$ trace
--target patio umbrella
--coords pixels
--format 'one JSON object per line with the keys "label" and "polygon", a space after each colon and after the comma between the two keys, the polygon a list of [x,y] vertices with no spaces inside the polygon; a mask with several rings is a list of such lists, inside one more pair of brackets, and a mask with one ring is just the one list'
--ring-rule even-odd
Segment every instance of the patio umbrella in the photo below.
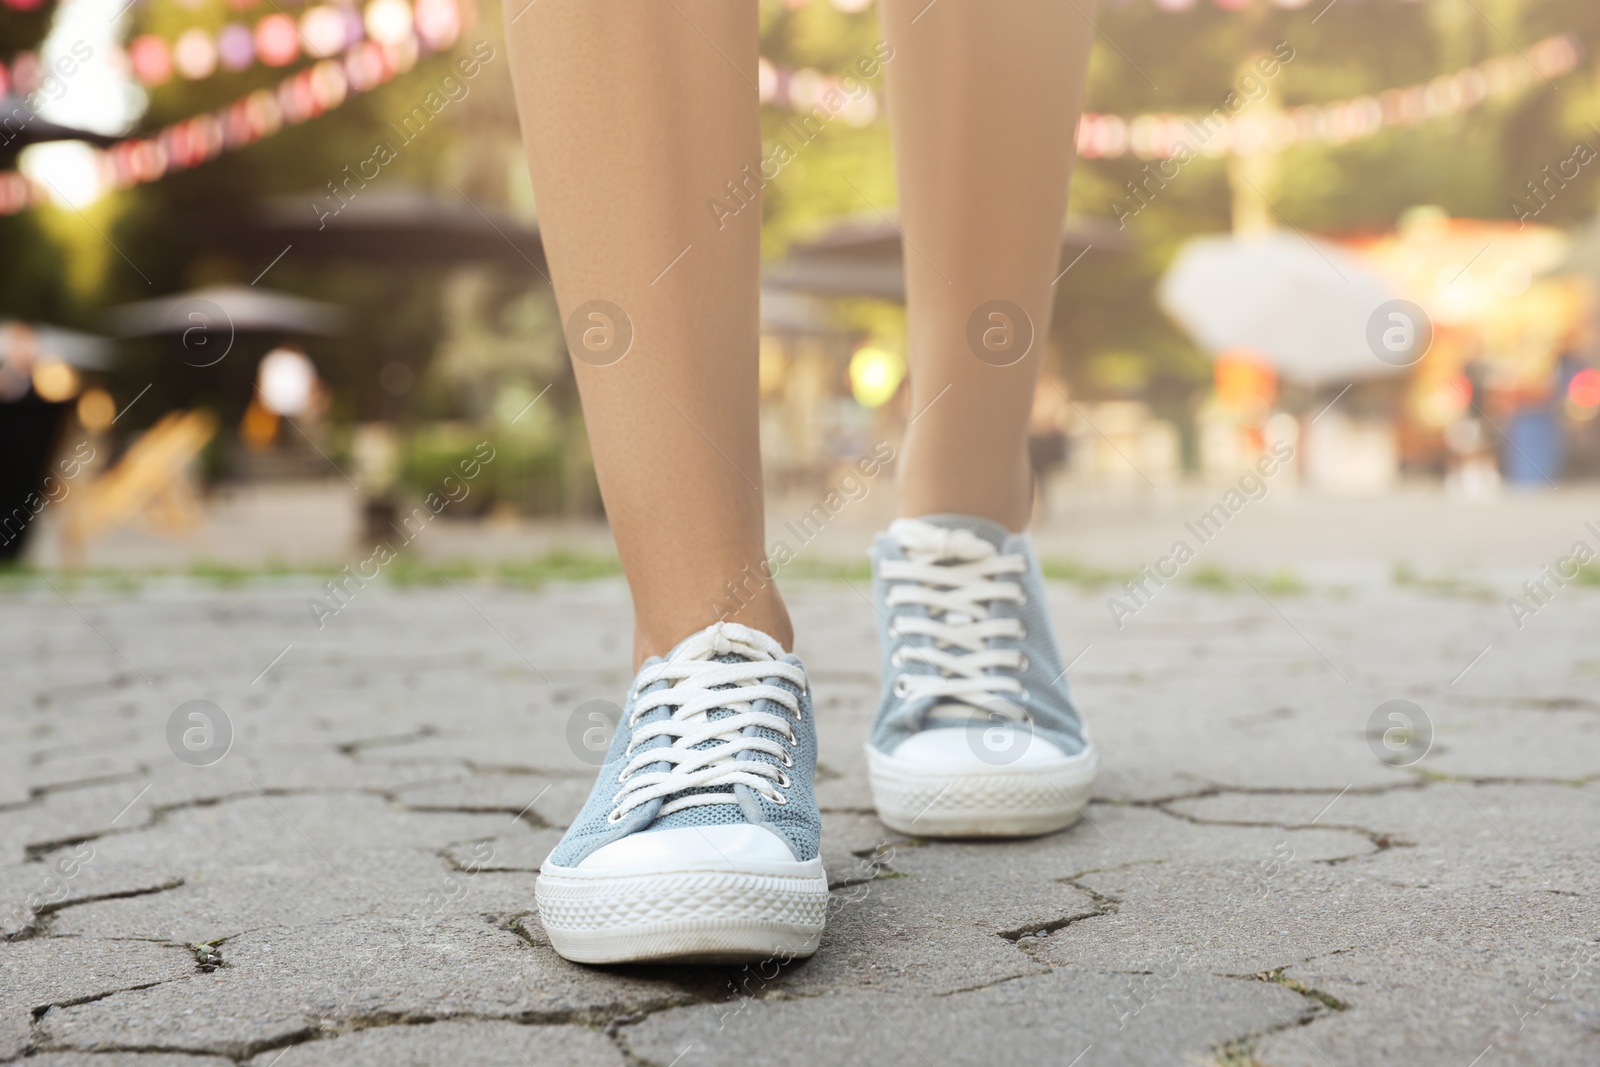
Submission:
{"label": "patio umbrella", "polygon": [[237,332],[273,332],[327,335],[339,333],[344,327],[345,312],[335,306],[256,287],[231,285],[202,288],[127,305],[112,310],[111,322],[122,337],[183,334],[198,327],[230,334]]}
{"label": "patio umbrella", "polygon": [[1263,235],[1199,237],[1185,244],[1162,280],[1159,293],[1160,304],[1213,356],[1231,349],[1250,349],[1266,357],[1282,377],[1311,387],[1391,374],[1402,368],[1378,359],[1368,341],[1369,324],[1382,306],[1397,296],[1383,280],[1341,248],[1294,232],[1274,231]]}

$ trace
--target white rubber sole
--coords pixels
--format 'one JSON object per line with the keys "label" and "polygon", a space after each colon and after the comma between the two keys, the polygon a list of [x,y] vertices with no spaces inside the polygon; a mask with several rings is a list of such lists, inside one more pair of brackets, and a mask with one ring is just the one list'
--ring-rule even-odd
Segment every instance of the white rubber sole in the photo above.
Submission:
{"label": "white rubber sole", "polygon": [[535,895],[542,924],[556,952],[570,961],[596,964],[662,962],[720,963],[809,957],[816,951],[823,931],[828,905],[828,884],[819,858],[808,861],[754,863],[745,870],[654,871],[647,873],[592,872],[546,865],[537,879]]}
{"label": "white rubber sole", "polygon": [[974,759],[975,766],[956,770],[946,767],[933,772],[913,762],[883,754],[869,744],[866,748],[871,792],[881,821],[895,831],[921,837],[1016,837],[1040,835],[1065,828],[1078,821],[1091,796],[1099,759],[1092,743],[1079,755],[1026,766],[989,766]]}

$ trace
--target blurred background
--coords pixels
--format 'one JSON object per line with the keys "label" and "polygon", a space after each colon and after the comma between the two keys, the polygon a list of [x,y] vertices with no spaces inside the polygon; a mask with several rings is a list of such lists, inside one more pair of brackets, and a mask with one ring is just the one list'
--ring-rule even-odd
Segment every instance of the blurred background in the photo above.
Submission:
{"label": "blurred background", "polygon": [[[7,569],[238,574],[338,569],[395,546],[394,573],[580,574],[615,570],[512,108],[501,6],[489,0],[0,0],[0,558]],[[1207,551],[1217,567],[1382,567],[1388,576],[1488,564],[1532,572],[1600,520],[1600,355],[1596,350],[1600,208],[1600,6],[1586,0],[1111,0],[1102,4],[1055,307],[1031,430],[1043,548],[1060,576],[1116,575],[1164,551],[1268,449],[1292,456]],[[905,325],[894,175],[883,108],[877,15],[870,0],[761,0],[763,128],[768,141],[804,145],[766,186],[760,386],[773,537],[807,529],[798,568],[857,567],[869,531],[893,515],[889,478],[850,478],[859,458],[898,443],[905,420]]]}

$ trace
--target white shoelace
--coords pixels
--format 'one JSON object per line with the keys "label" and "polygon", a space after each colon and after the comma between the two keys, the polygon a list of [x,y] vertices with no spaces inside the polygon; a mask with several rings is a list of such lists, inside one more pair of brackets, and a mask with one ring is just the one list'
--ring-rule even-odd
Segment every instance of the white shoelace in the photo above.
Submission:
{"label": "white shoelace", "polygon": [[[793,784],[782,768],[794,765],[785,744],[769,737],[744,735],[748,727],[761,727],[786,737],[789,746],[797,743],[790,717],[801,718],[798,695],[784,687],[764,683],[773,677],[804,688],[804,670],[779,658],[783,648],[764,634],[738,624],[720,623],[691,637],[667,660],[644,668],[636,681],[634,694],[664,679],[672,684],[635,699],[628,722],[631,730],[645,714],[659,707],[673,707],[671,718],[635,729],[626,752],[633,757],[618,776],[623,785],[614,797],[608,822],[616,823],[632,810],[655,799],[706,787],[726,787],[725,791],[696,793],[671,799],[661,807],[657,817],[695,806],[738,802],[732,786],[744,784],[776,804],[788,803],[782,791]],[[755,701],[768,699],[788,712],[788,716],[755,709]],[[655,737],[672,737],[671,745],[640,750],[641,746]],[[781,766],[744,756],[762,752],[777,758]],[[741,662],[719,662],[717,658],[731,654],[747,657]],[[712,720],[708,713],[715,708],[733,712]],[[643,772],[645,767],[668,762],[668,769]],[[709,740],[717,744],[696,748]]]}
{"label": "white shoelace", "polygon": [[932,644],[920,646],[902,645],[891,655],[890,666],[903,667],[914,658],[935,668],[938,674],[899,674],[893,692],[902,699],[939,698],[929,716],[968,719],[999,714],[1007,718],[1027,719],[1027,709],[1009,697],[1027,698],[1021,681],[1007,673],[1026,669],[1027,658],[1020,650],[987,647],[993,638],[1025,639],[1027,633],[1020,619],[991,616],[990,603],[999,600],[1026,603],[1020,583],[1002,580],[1007,575],[1024,573],[1028,567],[1024,556],[1001,554],[990,542],[966,529],[938,527],[918,520],[900,519],[888,531],[903,547],[908,559],[880,561],[880,574],[890,585],[885,602],[890,608],[913,605],[925,608],[928,615],[894,614],[890,624],[891,636],[926,636]]}

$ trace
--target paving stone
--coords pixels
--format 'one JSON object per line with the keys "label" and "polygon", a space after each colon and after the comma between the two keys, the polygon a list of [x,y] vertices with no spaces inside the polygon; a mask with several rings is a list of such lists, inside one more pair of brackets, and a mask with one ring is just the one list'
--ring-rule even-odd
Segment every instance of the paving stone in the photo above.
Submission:
{"label": "paving stone", "polygon": [[[1048,962],[1130,970],[1153,969],[1167,960],[1185,971],[1254,975],[1283,967],[1283,976],[1344,1003],[1348,1009],[1306,1028],[1303,1035],[1280,1034],[1263,1046],[1262,1062],[1451,1062],[1465,1049],[1467,1063],[1489,1046],[1519,1051],[1519,1062],[1585,1062],[1577,1050],[1595,1040],[1595,1003],[1600,1002],[1600,903],[1563,876],[1560,858],[1530,842],[1531,865],[1496,836],[1456,848],[1447,860],[1425,846],[1393,848],[1351,866],[1320,864],[1281,850],[1254,865],[1164,865],[1096,872],[1077,882],[1107,896],[1106,912],[1030,947],[1031,954]],[[1516,1032],[1517,1009],[1541,1008],[1539,1026]],[[1553,973],[1566,979],[1540,987]],[[1593,853],[1578,842],[1573,854]]]}
{"label": "paving stone", "polygon": [[868,684],[852,681],[830,683],[813,677],[814,704],[819,736],[819,759],[816,788],[819,805],[825,810],[871,812],[873,805],[867,779],[864,743],[873,722],[878,696],[876,683]]}
{"label": "paving stone", "polygon": [[825,871],[832,886],[838,887],[845,883],[859,882],[873,877],[891,863],[894,854],[909,843],[907,836],[887,828],[875,816],[850,813],[823,812],[822,819],[823,830],[821,851]]}
{"label": "paving stone", "polygon": [[619,1032],[630,1051],[652,1067],[665,1067],[679,1059],[708,1067],[742,1067],[753,1060],[772,1065],[915,1063],[994,1065],[1097,1063],[1167,1065],[1198,1062],[1214,1048],[1236,1037],[1319,1014],[1322,1007],[1280,986],[1204,976],[1183,976],[1165,985],[1134,1015],[1124,1000],[1107,1000],[1107,989],[1120,991],[1123,977],[1064,968],[947,996],[844,994],[801,999],[738,998],[722,1004],[665,1010]]}
{"label": "paving stone", "polygon": [[557,778],[549,781],[547,791],[542,786],[539,796],[533,802],[532,811],[541,820],[550,826],[564,829],[578,816],[586,803],[593,784],[593,776],[583,778]]}
{"label": "paving stone", "polygon": [[153,827],[94,841],[98,859],[112,865],[157,855],[183,876],[184,884],[165,893],[85,904],[63,910],[52,919],[52,932],[76,936],[136,936],[187,943],[209,941],[263,925],[284,925],[366,914],[406,915],[469,908],[491,911],[522,910],[531,898],[531,879],[511,873],[463,875],[439,853],[448,847],[482,841],[516,827],[504,816],[406,811],[368,794],[335,792],[303,795],[257,795],[172,811]]}
{"label": "paving stone", "polygon": [[35,927],[44,916],[97,899],[120,898],[175,888],[183,876],[171,865],[106,860],[91,841],[49,852],[37,862],[0,867],[0,936],[15,937]]}
{"label": "paving stone", "polygon": [[128,755],[107,752],[59,750],[37,753],[23,775],[30,789],[46,790],[68,786],[118,780],[135,781],[147,770],[142,760]]}
{"label": "paving stone", "polygon": [[1396,885],[1496,901],[1505,894],[1579,894],[1588,899],[1594,878],[1593,857],[1600,852],[1600,786],[1512,785],[1442,782],[1374,794],[1347,793],[1341,797],[1231,794],[1175,803],[1170,807],[1199,819],[1301,825],[1326,807],[1318,825],[1349,825],[1396,844],[1349,868],[1351,876],[1385,880]]}
{"label": "paving stone", "polygon": [[1522,778],[1556,780],[1600,780],[1600,712],[1585,710],[1531,708],[1525,705],[1458,706],[1419,695],[1416,701],[1428,712],[1433,724],[1433,749],[1415,766],[1437,774],[1471,778]]}
{"label": "paving stone", "polygon": [[1459,1063],[1546,1064],[1600,1062],[1600,940],[1594,939],[1593,910],[1589,911],[1589,940],[1552,941],[1533,954],[1508,956],[1505,945],[1474,945],[1465,949],[1412,938],[1398,952],[1361,948],[1287,967],[1284,976],[1347,1001],[1351,1008],[1325,1016],[1296,1034],[1287,1031],[1265,1036],[1255,1050],[1262,1062],[1293,1067],[1329,1063]]}
{"label": "paving stone", "polygon": [[460,868],[469,870],[537,872],[543,861],[560,841],[563,831],[556,829],[536,829],[531,831],[521,830],[469,844],[452,845],[443,851],[446,858]]}
{"label": "paving stone", "polygon": [[[0,705],[0,908],[23,905],[80,841],[95,850],[40,921],[0,949],[0,1059],[101,1065],[254,1058],[254,1067],[301,1062],[621,1062],[608,1023],[641,1064],[752,1063],[1009,1062],[1092,1063],[1467,1064],[1597,1062],[1600,723],[1588,598],[1564,600],[1512,635],[1500,601],[1361,585],[1346,594],[1169,588],[1118,631],[1099,591],[1051,588],[1075,690],[1103,752],[1102,782],[1083,824],[1021,842],[927,842],[889,832],[872,813],[862,749],[876,705],[878,660],[870,608],[843,583],[796,584],[789,598],[817,698],[830,925],[815,959],[696,969],[578,967],[555,957],[532,909],[537,867],[587,797],[594,771],[567,747],[567,722],[586,699],[619,700],[629,680],[629,600],[617,581],[520,591],[473,583],[399,590],[372,585],[319,632],[304,606],[318,583],[296,579],[229,589],[151,583],[137,593],[83,587],[68,594],[138,666],[133,669],[48,588],[0,595],[0,645],[17,699]],[[167,749],[166,722],[180,702],[214,699],[235,725],[234,746],[218,764],[191,768]],[[1411,768],[1383,763],[1367,735],[1373,709],[1395,696],[1421,703],[1434,723],[1434,748]],[[218,940],[223,967],[201,973],[192,944]]]}
{"label": "paving stone", "polygon": [[27,1046],[31,1030],[31,1014],[21,1005],[8,1002],[0,1010],[0,1061],[5,1061],[21,1056]]}
{"label": "paving stone", "polygon": [[32,1012],[52,1005],[74,1003],[137,987],[183,980],[196,972],[194,952],[184,947],[142,941],[51,937],[0,943],[0,1000],[9,1012],[19,1008]]}
{"label": "paving stone", "polygon": [[105,1053],[61,1052],[45,1053],[30,1057],[26,1061],[27,1067],[232,1067],[233,1061],[220,1057],[202,1055],[118,1051]]}
{"label": "paving stone", "polygon": [[63,843],[96,837],[109,832],[148,824],[154,814],[147,805],[139,804],[129,807],[142,791],[138,785],[120,783],[49,792],[28,803],[0,812],[0,862],[17,863],[24,861],[29,851],[53,848]]}
{"label": "paving stone", "polygon": [[[1481,862],[1443,886],[1433,881],[1444,868],[1398,849],[1349,867],[1304,861],[1284,848],[1267,854],[1258,862],[1143,864],[1084,875],[1076,883],[1111,900],[1109,913],[1069,928],[1032,951],[1053,962],[1087,962],[1115,969],[1146,969],[1162,952],[1177,948],[1198,967],[1222,973],[1253,973],[1356,946],[1381,946],[1398,955],[1413,937],[1459,939],[1488,925],[1498,938],[1530,934],[1548,922],[1551,937],[1570,926],[1574,899],[1588,912],[1592,904],[1543,889],[1539,876],[1524,876],[1520,861]],[[1462,893],[1463,881],[1477,888],[1475,893]],[[1537,913],[1539,924],[1524,920]]]}
{"label": "paving stone", "polygon": [[396,790],[396,796],[404,805],[415,810],[493,811],[515,815],[534,810],[536,802],[559,781],[569,789],[580,783],[586,791],[591,782],[586,778],[579,783],[570,778],[555,779],[541,775],[515,775],[500,773],[479,773],[444,782],[425,783]]}
{"label": "paving stone", "polygon": [[42,1047],[102,1050],[121,1047],[203,1051],[242,1057],[332,1028],[466,1017],[565,1022],[580,1018],[602,1020],[635,1011],[705,998],[715,980],[691,971],[598,970],[568,965],[547,948],[482,920],[450,918],[435,921],[361,918],[332,923],[248,932],[221,945],[225,967],[175,983],[122,993],[48,1013],[40,1024]]}
{"label": "paving stone", "polygon": [[[960,875],[908,875],[892,872],[864,884],[836,889],[831,893],[827,927],[817,956],[781,967],[770,984],[785,995],[805,995],[844,988],[903,991],[920,990],[947,992],[1046,970],[996,933],[1013,925],[1040,925],[1060,917],[1093,910],[1090,898],[1066,885],[1035,885],[1024,888],[987,886],[982,894],[962,893]],[[763,967],[753,965],[731,978],[735,988],[746,988],[752,974],[761,975]]]}
{"label": "paving stone", "polygon": [[251,1067],[436,1067],[441,1064],[470,1064],[481,1067],[623,1067],[622,1051],[598,1031],[576,1027],[531,1026],[486,1022],[441,1022],[418,1026],[379,1027],[329,1039],[294,1045],[282,1051],[265,1052],[251,1060]]}
{"label": "paving stone", "polygon": [[247,739],[238,742],[236,749],[214,765],[203,767],[182,766],[163,749],[164,760],[157,765],[156,784],[148,800],[158,807],[254,795],[258,791],[323,790],[361,790],[389,792],[436,782],[460,770],[442,771],[434,766],[416,767],[404,765],[372,764],[351,759],[325,742],[307,742],[290,745],[260,744]]}

